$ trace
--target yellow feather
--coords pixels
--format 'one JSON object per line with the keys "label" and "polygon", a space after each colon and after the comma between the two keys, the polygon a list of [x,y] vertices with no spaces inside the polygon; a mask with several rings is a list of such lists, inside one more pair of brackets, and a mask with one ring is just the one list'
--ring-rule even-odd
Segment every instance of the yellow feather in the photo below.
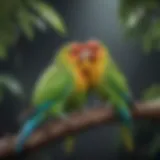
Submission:
{"label": "yellow feather", "polygon": [[64,149],[67,154],[69,154],[73,152],[75,145],[75,137],[73,136],[69,136],[65,139],[64,144]]}
{"label": "yellow feather", "polygon": [[134,147],[133,139],[131,138],[133,137],[131,132],[127,127],[123,126],[121,126],[121,131],[122,137],[124,141],[124,145],[127,147],[128,151],[133,151]]}
{"label": "yellow feather", "polygon": [[[100,49],[98,54],[100,55],[97,59],[94,65],[90,66],[93,68],[90,69],[91,73],[91,82],[93,86],[94,86],[99,83],[101,79],[104,74],[105,70],[106,67],[105,67],[108,63],[108,53],[107,51],[106,53],[106,49],[102,48]],[[105,54],[107,53],[107,55]]]}
{"label": "yellow feather", "polygon": [[75,59],[70,57],[69,54],[63,54],[61,58],[64,60],[62,60],[66,67],[68,67],[71,72],[72,72],[74,80],[75,80],[76,84],[76,88],[75,90],[79,92],[83,91],[82,92],[87,90],[88,88],[88,81],[83,77],[82,76],[80,73],[80,68],[81,67],[77,66],[76,62],[77,63]]}

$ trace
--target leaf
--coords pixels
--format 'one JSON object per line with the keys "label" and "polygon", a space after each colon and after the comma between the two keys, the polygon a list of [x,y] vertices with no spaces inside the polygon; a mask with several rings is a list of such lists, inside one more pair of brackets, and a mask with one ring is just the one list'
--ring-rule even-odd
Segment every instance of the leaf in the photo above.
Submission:
{"label": "leaf", "polygon": [[16,80],[13,76],[9,75],[5,75],[7,74],[3,75],[0,75],[0,85],[5,87],[9,89],[11,93],[12,93],[16,96],[24,98],[24,94],[23,91],[22,86],[18,80]]}
{"label": "leaf", "polygon": [[145,90],[142,95],[142,99],[145,100],[153,100],[160,99],[160,84],[153,84],[153,85]]}
{"label": "leaf", "polygon": [[[43,31],[47,30],[46,29],[46,22],[51,25],[54,29],[63,35],[67,34],[66,33],[66,28],[62,18],[61,17],[54,8],[44,3],[43,4],[43,0],[12,0],[14,1],[6,0],[1,0],[0,3],[0,11],[1,9],[0,16],[0,59],[5,60],[6,60],[8,55],[7,53],[8,47],[12,46],[16,44],[21,31],[29,38],[27,39],[33,40],[35,33],[35,29],[37,28]],[[34,14],[36,13],[32,11],[34,10],[39,14]]]}
{"label": "leaf", "polygon": [[128,14],[128,18],[126,22],[126,27],[130,28],[134,28],[137,27],[140,22],[144,16],[145,12],[145,9],[141,7],[142,8],[138,7],[140,8],[136,8],[134,12],[132,12],[129,16]]}
{"label": "leaf", "polygon": [[22,6],[19,10],[19,14],[17,16],[19,26],[25,34],[30,40],[33,40],[34,36],[34,29],[33,25],[34,19],[34,15],[33,15],[23,7]]}
{"label": "leaf", "polygon": [[2,60],[6,60],[8,58],[7,47],[5,45],[1,44],[0,45],[0,59]]}
{"label": "leaf", "polygon": [[46,31],[47,27],[45,22],[41,19],[37,17],[35,20],[35,23],[36,27],[42,31]]}
{"label": "leaf", "polygon": [[[148,54],[152,52],[150,51],[153,49],[158,49],[160,48],[158,43],[159,43],[160,36],[160,32],[159,27],[160,29],[159,20],[159,6],[160,4],[158,0],[147,0],[149,1],[139,0],[132,1],[130,0],[120,0],[120,5],[119,12],[121,21],[127,33],[130,32],[131,34],[133,30],[138,32],[134,32],[134,38],[136,35],[138,39],[140,36],[140,38],[142,42],[144,50],[144,53]],[[133,12],[135,15],[130,18],[130,14],[131,16]],[[126,25],[126,24],[129,19],[129,26]]]}
{"label": "leaf", "polygon": [[0,23],[1,21],[0,30],[0,44],[2,44],[6,46],[7,47],[11,46],[9,45],[14,45],[16,43],[19,32],[18,34],[16,26],[12,21],[9,20],[11,19],[6,19],[2,21],[1,19]]}
{"label": "leaf", "polygon": [[43,19],[44,20],[49,23],[52,27],[54,29],[63,35],[66,35],[66,27],[62,18],[57,12],[54,8],[44,3],[40,2],[38,2],[30,1],[30,5],[34,8]]}

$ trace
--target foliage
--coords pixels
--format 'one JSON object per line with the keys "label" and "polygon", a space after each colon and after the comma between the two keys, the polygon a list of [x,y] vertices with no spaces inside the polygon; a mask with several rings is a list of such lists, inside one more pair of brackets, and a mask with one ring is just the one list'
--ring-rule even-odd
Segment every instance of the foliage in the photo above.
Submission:
{"label": "foliage", "polygon": [[2,75],[0,75],[0,102],[3,100],[4,96],[4,92],[6,89],[10,91],[10,93],[11,93],[15,96],[20,98],[20,97],[24,99],[25,95],[24,97],[24,94],[22,86],[19,81],[12,76],[13,75],[4,74]]}
{"label": "foliage", "polygon": [[[157,155],[158,153],[159,155],[160,149],[160,136],[159,123],[159,121],[157,125],[152,123],[152,121],[147,123],[147,128],[152,130],[153,134],[153,136],[149,138],[151,139],[149,140],[151,140],[149,144],[149,155],[153,158],[151,159],[156,159]],[[153,104],[154,103],[159,104],[160,102],[160,84],[153,84],[143,92],[142,99],[149,102]],[[140,127],[143,128],[143,127],[144,126]]]}
{"label": "foliage", "polygon": [[160,11],[159,13],[160,1],[158,0],[120,0],[120,7],[119,9],[120,19],[126,31],[126,33],[132,37],[136,37],[141,40],[142,44],[143,42],[144,49],[146,52],[147,53],[151,53],[149,52],[153,49],[160,49]]}
{"label": "foliage", "polygon": [[158,98],[160,101],[160,84],[153,84],[143,92],[143,98],[142,96],[143,100],[156,100],[157,102]]}
{"label": "foliage", "polygon": [[23,32],[31,41],[34,37],[35,33],[35,28],[40,28],[38,29],[44,30],[46,26],[46,24],[49,25],[56,31],[62,35],[65,35],[66,31],[66,28],[64,22],[62,18],[53,7],[52,7],[48,4],[42,0],[1,0],[0,3],[0,36],[0,58],[4,60],[7,56],[7,51],[10,46],[16,44],[16,42],[18,38],[19,33]]}

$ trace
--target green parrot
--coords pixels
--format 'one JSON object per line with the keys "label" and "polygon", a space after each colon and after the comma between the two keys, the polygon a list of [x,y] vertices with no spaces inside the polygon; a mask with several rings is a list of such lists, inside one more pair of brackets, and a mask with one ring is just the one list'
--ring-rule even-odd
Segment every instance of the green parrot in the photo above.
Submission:
{"label": "green parrot", "polygon": [[[83,63],[83,59],[88,57],[80,53],[81,49],[83,45],[79,43],[67,43],[58,51],[54,61],[46,68],[36,83],[33,92],[31,101],[31,105],[34,107],[34,111],[32,115],[28,117],[27,121],[22,128],[18,136],[16,148],[17,152],[23,151],[23,146],[30,136],[34,130],[42,124],[49,116],[65,118],[68,112],[70,112],[76,109],[81,109],[83,105],[86,101],[87,97],[88,86],[87,75],[83,73],[84,67]],[[72,139],[69,135],[68,142],[66,139],[66,145],[71,147],[73,137]]]}
{"label": "green parrot", "polygon": [[92,56],[90,56],[90,82],[92,90],[97,93],[97,94],[101,100],[105,102],[106,101],[110,102],[113,106],[113,108],[118,118],[120,118],[121,122],[121,126],[122,136],[124,140],[124,144],[127,148],[129,151],[133,151],[134,147],[133,138],[133,124],[132,117],[130,112],[130,108],[131,110],[133,106],[133,101],[127,81],[125,77],[118,68],[118,67],[112,59],[111,55],[110,55],[108,50],[102,42],[94,40],[89,40],[87,43],[88,49],[92,52]]}
{"label": "green parrot", "polygon": [[[102,43],[98,41],[94,41],[90,40],[85,43],[73,43],[67,44],[61,48],[56,57],[54,63],[51,63],[47,69],[44,72],[37,83],[33,94],[32,103],[35,108],[35,113],[31,116],[22,129],[19,135],[17,146],[17,151],[21,151],[26,140],[31,134],[41,123],[43,121],[50,115],[61,117],[65,117],[66,113],[82,107],[88,98],[88,94],[91,92],[94,92],[101,97],[103,101],[107,101],[111,102],[118,117],[120,117],[122,124],[121,126],[123,139],[126,146],[129,150],[133,150],[134,146],[133,144],[132,131],[132,118],[129,110],[132,105],[132,100],[127,81],[114,62],[108,52],[107,48]],[[66,144],[72,148],[72,144],[73,137],[68,137],[68,144]]]}

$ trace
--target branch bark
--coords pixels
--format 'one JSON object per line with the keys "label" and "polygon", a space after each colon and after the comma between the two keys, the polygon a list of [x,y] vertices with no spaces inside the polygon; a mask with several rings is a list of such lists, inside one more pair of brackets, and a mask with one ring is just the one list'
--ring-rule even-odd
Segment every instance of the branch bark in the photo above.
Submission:
{"label": "branch bark", "polygon": [[[111,108],[111,107],[105,108],[107,107],[97,107],[84,112],[79,113],[74,113],[70,115],[67,121],[65,120],[58,120],[50,122],[49,122],[42,127],[36,130],[32,135],[25,145],[25,151],[31,151],[38,148],[47,143],[53,141],[71,134],[74,134],[78,132],[83,131],[92,127],[102,124],[106,123],[115,122],[117,121]],[[142,103],[137,102],[132,112],[133,118],[136,119],[155,119],[160,120],[160,104],[156,104]],[[16,140],[16,135],[11,136],[5,137],[0,139],[0,158],[8,156],[15,155],[16,153],[14,149]]]}

